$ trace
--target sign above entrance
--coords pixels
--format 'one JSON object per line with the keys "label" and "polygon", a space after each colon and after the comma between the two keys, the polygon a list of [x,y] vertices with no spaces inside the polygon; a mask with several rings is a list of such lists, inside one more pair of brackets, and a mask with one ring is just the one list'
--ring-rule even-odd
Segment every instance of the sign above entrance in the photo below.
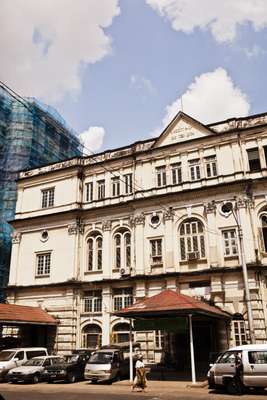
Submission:
{"label": "sign above entrance", "polygon": [[168,318],[146,319],[138,319],[134,320],[134,324],[133,329],[135,331],[158,330],[164,331],[167,332],[179,333],[183,333],[187,331],[187,318],[185,317],[179,317],[175,318]]}

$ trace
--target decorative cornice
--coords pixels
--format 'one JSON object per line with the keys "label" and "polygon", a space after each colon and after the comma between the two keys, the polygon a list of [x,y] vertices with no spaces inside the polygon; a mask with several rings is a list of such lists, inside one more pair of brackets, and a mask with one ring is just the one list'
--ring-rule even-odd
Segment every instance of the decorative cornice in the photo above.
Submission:
{"label": "decorative cornice", "polygon": [[165,222],[169,220],[173,220],[174,218],[175,213],[171,207],[168,208],[168,209],[163,212],[163,221]]}
{"label": "decorative cornice", "polygon": [[13,245],[14,244],[19,244],[21,240],[21,236],[22,236],[21,232],[17,231],[14,231],[11,235]]}
{"label": "decorative cornice", "polygon": [[105,231],[111,231],[112,227],[112,224],[111,220],[107,220],[103,222],[102,225],[102,230]]}
{"label": "decorative cornice", "polygon": [[84,224],[82,223],[77,222],[69,225],[68,226],[68,234],[71,235],[75,235],[79,233],[82,234],[84,233]]}
{"label": "decorative cornice", "polygon": [[214,200],[210,202],[205,205],[205,210],[207,214],[214,213],[216,213],[217,206]]}
{"label": "decorative cornice", "polygon": [[145,223],[145,215],[143,212],[135,216],[135,224],[138,225],[144,225]]}

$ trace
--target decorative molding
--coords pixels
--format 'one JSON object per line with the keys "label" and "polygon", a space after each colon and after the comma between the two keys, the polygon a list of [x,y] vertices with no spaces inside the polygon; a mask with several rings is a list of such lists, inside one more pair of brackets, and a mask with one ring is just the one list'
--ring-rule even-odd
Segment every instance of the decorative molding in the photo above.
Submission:
{"label": "decorative molding", "polygon": [[174,219],[174,215],[175,213],[171,207],[169,207],[167,211],[166,209],[163,213],[163,221],[165,222],[169,220],[173,220]]}
{"label": "decorative molding", "polygon": [[136,214],[135,220],[135,224],[138,225],[144,225],[145,223],[145,216],[143,212],[141,213],[137,215]]}
{"label": "decorative molding", "polygon": [[21,236],[22,236],[21,232],[15,231],[11,234],[12,242],[14,244],[19,244],[21,240]]}
{"label": "decorative molding", "polygon": [[212,213],[216,213],[217,207],[217,206],[214,200],[212,200],[212,201],[206,204],[205,209],[206,213],[208,214]]}
{"label": "decorative molding", "polygon": [[75,235],[79,233],[82,234],[84,233],[84,224],[79,222],[78,222],[68,225],[68,234],[71,235]]}
{"label": "decorative molding", "polygon": [[135,220],[135,219],[134,215],[131,215],[129,218],[129,225],[131,228],[135,227],[135,223],[136,225]]}
{"label": "decorative molding", "polygon": [[112,227],[112,222],[111,220],[107,220],[103,222],[102,225],[102,230],[105,231],[111,231]]}

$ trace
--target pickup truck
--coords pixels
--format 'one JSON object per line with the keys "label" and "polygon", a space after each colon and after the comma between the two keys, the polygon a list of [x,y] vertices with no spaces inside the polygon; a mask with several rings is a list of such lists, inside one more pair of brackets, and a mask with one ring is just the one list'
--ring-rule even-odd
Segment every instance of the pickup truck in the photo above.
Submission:
{"label": "pickup truck", "polygon": [[74,354],[64,357],[64,362],[48,367],[44,371],[44,379],[49,383],[56,381],[62,380],[69,383],[73,383],[78,380],[84,380],[84,370],[87,362],[89,358],[89,354],[83,353],[85,354],[81,354],[77,353],[79,354]]}
{"label": "pickup truck", "polygon": [[105,381],[114,381],[129,377],[129,358],[125,358],[122,350],[115,348],[103,348],[103,349],[96,351],[92,354],[87,362],[84,373],[84,378],[92,382]]}

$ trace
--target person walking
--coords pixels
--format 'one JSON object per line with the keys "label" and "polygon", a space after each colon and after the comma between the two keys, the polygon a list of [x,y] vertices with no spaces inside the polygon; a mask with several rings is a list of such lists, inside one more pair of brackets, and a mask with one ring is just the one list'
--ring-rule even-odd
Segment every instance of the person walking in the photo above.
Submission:
{"label": "person walking", "polygon": [[146,372],[142,354],[139,354],[135,366],[136,371],[136,375],[134,379],[132,387],[132,391],[134,391],[135,387],[136,388],[142,389],[139,391],[144,391],[145,393],[145,389],[147,385],[146,380]]}

